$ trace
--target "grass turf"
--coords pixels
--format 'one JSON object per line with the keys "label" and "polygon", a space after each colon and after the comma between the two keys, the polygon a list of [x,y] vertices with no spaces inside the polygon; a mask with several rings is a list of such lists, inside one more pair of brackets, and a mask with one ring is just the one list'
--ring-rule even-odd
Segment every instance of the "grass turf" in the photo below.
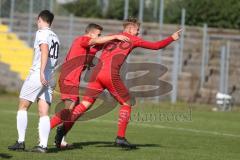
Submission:
{"label": "grass turf", "polygon": [[[240,128],[239,124],[240,118],[238,108],[233,112],[212,112],[210,106],[199,105],[197,104],[191,105],[184,103],[180,103],[173,105],[165,102],[160,104],[149,104],[145,103],[137,104],[133,111],[132,118],[127,133],[127,137],[129,141],[137,145],[139,149],[133,150],[126,150],[114,147],[113,143],[117,129],[117,120],[118,108],[109,113],[97,119],[77,123],[67,137],[68,141],[74,143],[75,148],[71,150],[59,151],[53,145],[55,130],[51,132],[49,140],[49,153],[45,154],[41,154],[28,152],[20,152],[8,151],[7,146],[13,144],[16,140],[17,133],[16,128],[16,112],[18,100],[16,96],[11,96],[0,96],[0,143],[0,159],[34,159],[38,160],[46,159],[55,160],[64,159],[68,160],[83,159],[89,160],[102,159],[106,160],[110,159],[123,160],[129,160],[133,159],[144,160],[154,160],[158,159],[165,160],[190,160],[194,159],[203,160],[240,160],[240,154],[239,150],[240,142]],[[28,117],[28,127],[26,137],[26,147],[29,149],[37,144],[38,140],[38,132],[37,127],[38,123],[37,108],[35,103],[29,111]],[[51,108],[52,114],[55,108]]]}

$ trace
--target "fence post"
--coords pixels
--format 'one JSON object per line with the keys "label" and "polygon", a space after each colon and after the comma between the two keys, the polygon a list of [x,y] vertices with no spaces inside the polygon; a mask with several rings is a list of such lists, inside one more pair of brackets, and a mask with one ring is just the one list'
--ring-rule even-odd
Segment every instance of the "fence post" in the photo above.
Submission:
{"label": "fence post", "polygon": [[[164,11],[164,0],[160,0],[159,7],[159,32],[160,34],[159,39],[162,39],[162,29],[163,25]],[[162,50],[159,50],[158,62],[161,63],[161,58]]]}
{"label": "fence post", "polygon": [[73,35],[73,29],[74,15],[72,14],[70,14],[69,23],[69,40],[68,38],[69,46],[70,46],[72,41]]}
{"label": "fence post", "polygon": [[221,52],[220,65],[220,76],[219,91],[222,93],[226,93],[224,92],[225,86],[225,74],[224,76],[225,68],[225,62],[226,52],[225,54],[226,49],[225,46],[223,46],[222,45],[221,50],[220,54]]}
{"label": "fence post", "polygon": [[200,88],[202,88],[205,80],[205,67],[206,61],[205,63],[206,57],[205,59],[206,55],[205,56],[206,52],[206,48],[205,44],[206,45],[207,29],[207,24],[204,24],[203,30],[203,34],[202,49],[202,57],[201,68],[200,83]]}
{"label": "fence post", "polygon": [[228,94],[228,88],[229,74],[229,68],[230,54],[230,41],[227,42],[226,55],[226,63],[225,78],[225,89],[224,89],[226,94]]}
{"label": "fence post", "polygon": [[13,30],[13,26],[14,14],[15,4],[15,0],[11,0],[11,4],[10,13],[10,29],[11,33]]}
{"label": "fence post", "polygon": [[164,14],[164,0],[160,0],[160,4],[159,9],[160,9],[159,14],[159,21],[160,35],[161,37],[162,31],[163,22]]}
{"label": "fence post", "polygon": [[205,64],[206,66],[209,62],[209,50],[210,42],[210,38],[211,37],[207,36],[206,41],[206,53]]}
{"label": "fence post", "polygon": [[172,68],[172,82],[173,88],[171,96],[171,103],[176,103],[177,99],[178,85],[178,72],[179,56],[179,44],[177,43],[175,43],[174,48],[174,60]]}
{"label": "fence post", "polygon": [[53,0],[50,0],[49,10],[52,12],[53,12],[53,7],[54,3],[53,5]]}
{"label": "fence post", "polygon": [[2,22],[1,23],[2,12],[2,0],[0,0],[0,25]]}
{"label": "fence post", "polygon": [[154,6],[153,11],[153,16],[155,22],[157,19],[158,3],[158,0],[154,0],[154,4],[153,8]]}
{"label": "fence post", "polygon": [[46,0],[42,0],[41,3],[42,1],[41,6],[42,10],[44,10],[46,5]]}
{"label": "fence post", "polygon": [[183,30],[182,29],[182,34],[180,38],[180,47],[179,62],[179,72],[182,72],[182,66],[183,56],[184,42],[185,27],[185,18],[186,10],[183,8],[181,12],[181,27]]}
{"label": "fence post", "polygon": [[28,0],[30,1],[29,4],[29,8],[28,23],[28,42],[29,46],[31,46],[32,32],[32,23],[33,17],[32,19],[33,13],[33,0]]}
{"label": "fence post", "polygon": [[138,18],[140,22],[143,22],[143,16],[144,12],[143,14],[144,10],[144,0],[140,0],[139,3],[139,11]]}
{"label": "fence post", "polygon": [[129,2],[129,0],[125,0],[124,7],[124,20],[128,18]]}

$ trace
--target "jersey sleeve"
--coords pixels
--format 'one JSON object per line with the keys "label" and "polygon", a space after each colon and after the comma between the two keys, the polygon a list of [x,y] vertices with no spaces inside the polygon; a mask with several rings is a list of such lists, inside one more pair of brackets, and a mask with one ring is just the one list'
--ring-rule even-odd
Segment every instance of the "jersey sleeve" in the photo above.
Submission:
{"label": "jersey sleeve", "polygon": [[84,48],[90,47],[89,46],[89,41],[92,39],[89,37],[83,37],[81,41],[81,44],[80,45]]}
{"label": "jersey sleeve", "polygon": [[90,48],[89,54],[94,55],[99,51],[102,50],[103,46],[104,45],[95,45],[95,46]]}
{"label": "jersey sleeve", "polygon": [[148,49],[157,50],[163,48],[167,46],[172,42],[174,41],[172,37],[170,36],[163,40],[154,42],[144,40],[140,38],[136,39],[134,42],[134,47],[139,47]]}
{"label": "jersey sleeve", "polygon": [[90,48],[87,58],[87,64],[91,64],[93,59],[94,59],[95,56],[97,52],[101,50],[103,47],[103,45],[97,45],[95,46]]}
{"label": "jersey sleeve", "polygon": [[48,33],[45,31],[40,31],[42,30],[38,31],[36,35],[37,43],[39,45],[44,44],[48,44]]}

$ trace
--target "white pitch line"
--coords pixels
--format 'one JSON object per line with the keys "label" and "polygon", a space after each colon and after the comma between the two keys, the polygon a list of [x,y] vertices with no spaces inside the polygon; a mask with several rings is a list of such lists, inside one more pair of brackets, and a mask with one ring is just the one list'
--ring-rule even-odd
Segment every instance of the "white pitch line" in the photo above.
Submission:
{"label": "white pitch line", "polygon": [[[194,129],[186,128],[171,127],[167,126],[152,124],[145,124],[141,123],[141,124],[134,122],[130,122],[130,125],[136,125],[142,127],[156,128],[163,129],[175,130],[188,132],[197,133],[201,133],[215,135],[219,136],[234,137],[240,138],[240,135],[225,133],[213,131],[203,130]],[[109,120],[94,119],[89,121],[90,122],[105,123],[117,124],[117,121]],[[16,111],[2,110],[1,111],[1,112],[13,114],[16,114]],[[38,115],[37,113],[29,112],[28,111],[28,115],[34,116]]]}
{"label": "white pitch line", "polygon": [[[202,133],[216,135],[221,136],[236,137],[240,137],[240,135],[231,134],[227,133],[218,132],[214,131],[200,130],[196,129],[184,128],[172,127],[160,125],[152,124],[145,124],[141,123],[141,124],[134,122],[130,122],[131,125],[136,125],[144,127],[157,128],[164,129],[177,130],[191,132],[198,133]],[[116,121],[106,120],[95,120],[97,119],[91,121],[97,122],[110,123],[116,123]]]}

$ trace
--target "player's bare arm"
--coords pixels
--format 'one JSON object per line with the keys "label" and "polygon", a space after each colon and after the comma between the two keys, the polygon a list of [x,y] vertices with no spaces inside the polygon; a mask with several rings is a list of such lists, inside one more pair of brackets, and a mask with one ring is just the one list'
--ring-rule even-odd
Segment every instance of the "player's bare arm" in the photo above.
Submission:
{"label": "player's bare arm", "polygon": [[48,53],[49,51],[48,44],[42,44],[40,45],[41,55],[41,60],[40,75],[40,80],[43,85],[46,86],[48,82],[47,81],[45,77],[45,74],[44,74],[48,59]]}

